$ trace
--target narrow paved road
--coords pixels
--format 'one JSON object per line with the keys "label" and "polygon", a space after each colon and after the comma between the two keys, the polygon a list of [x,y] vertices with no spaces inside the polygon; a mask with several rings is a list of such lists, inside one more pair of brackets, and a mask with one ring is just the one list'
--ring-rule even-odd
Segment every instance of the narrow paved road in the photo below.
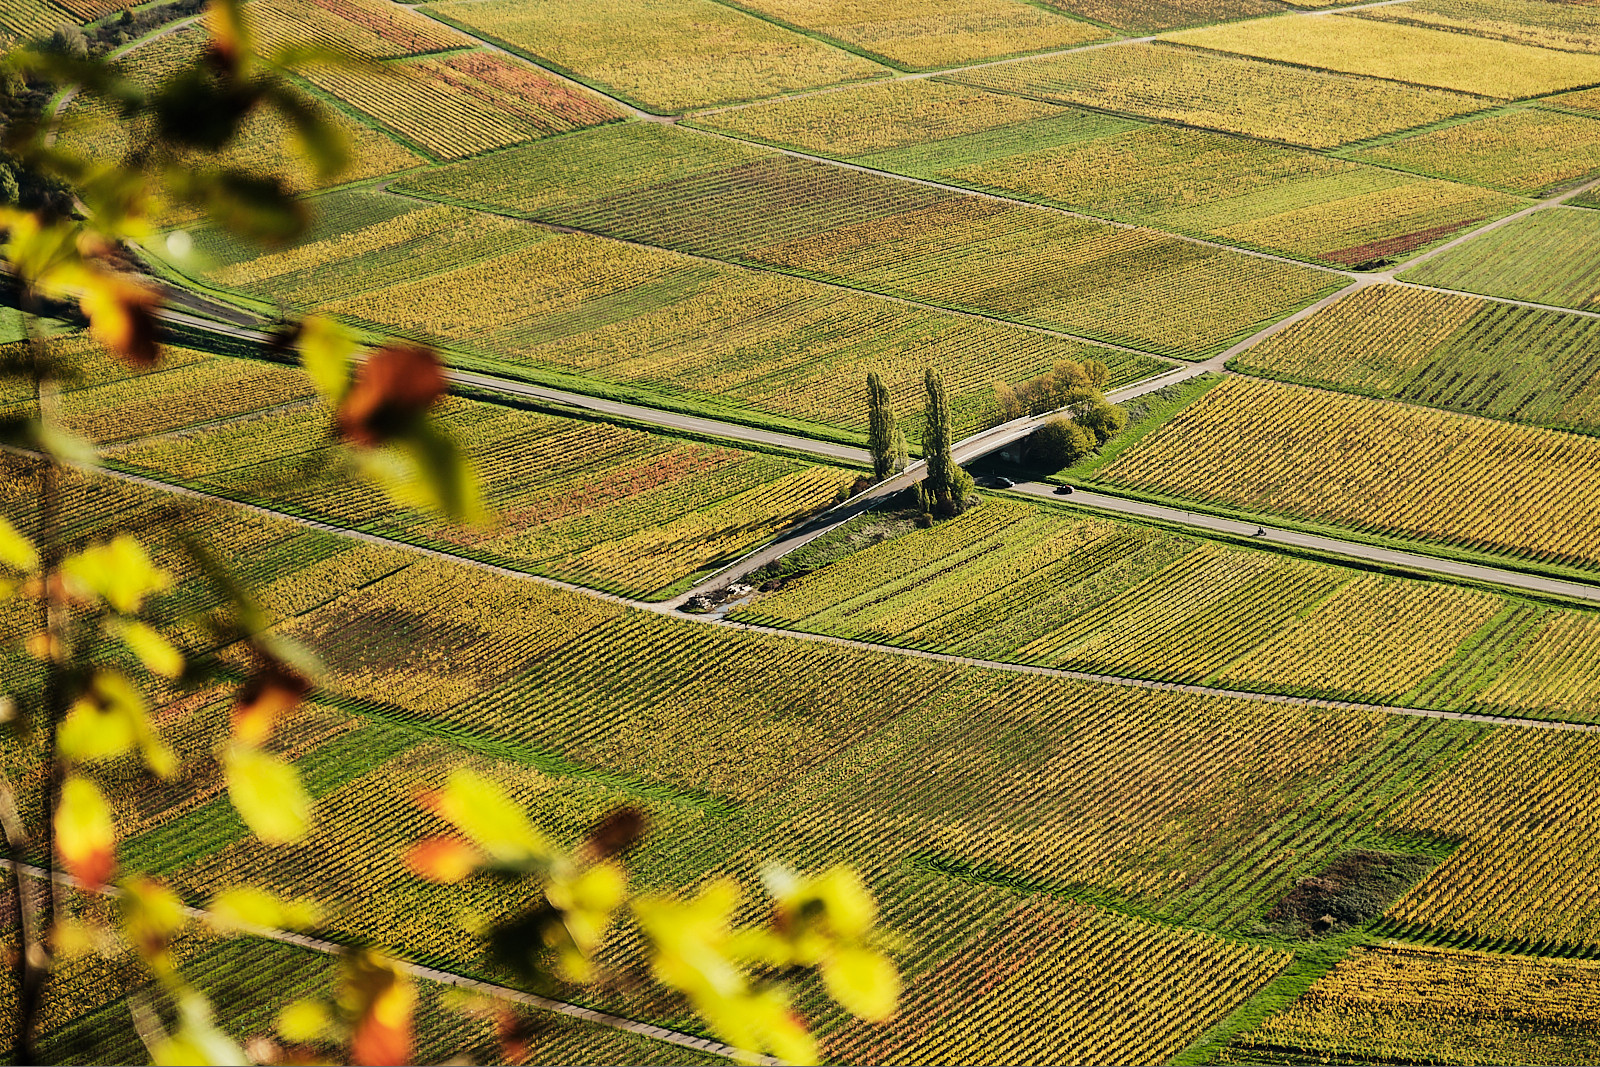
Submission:
{"label": "narrow paved road", "polygon": [[1085,508],[1182,525],[1204,531],[1251,537],[1264,543],[1275,543],[1301,548],[1327,555],[1402,567],[1419,572],[1486,583],[1600,604],[1600,586],[1585,584],[1421,554],[1270,527],[1087,490],[1078,489],[1069,495],[1056,495],[1054,486],[1035,481],[1018,484],[1013,491]]}

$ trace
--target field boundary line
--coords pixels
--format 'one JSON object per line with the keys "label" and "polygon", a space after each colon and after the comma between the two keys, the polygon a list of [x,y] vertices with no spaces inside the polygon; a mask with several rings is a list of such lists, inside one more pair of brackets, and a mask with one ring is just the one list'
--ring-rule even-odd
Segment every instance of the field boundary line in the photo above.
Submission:
{"label": "field boundary line", "polygon": [[[1187,683],[1166,682],[967,657],[723,619],[712,615],[696,615],[677,611],[669,602],[641,601],[375,534],[359,531],[114,468],[79,468],[178,495],[236,507],[324,532],[471,567],[513,579],[529,581],[596,598],[620,606],[649,611],[685,621],[731,629],[764,633],[799,640],[1014,673],[1057,677],[1101,684],[1190,693],[1203,696],[1262,701],[1273,703],[1485,723],[1490,725],[1575,732],[1600,732],[1600,723],[1577,723],[1363,703],[1322,698],[1221,689]],[[11,446],[0,447],[13,454],[37,457],[37,453]]]}
{"label": "field boundary line", "polygon": [[[681,1047],[734,1060],[741,1056],[739,1051],[722,1043],[562,1001],[533,994],[406,960],[395,958],[399,968],[415,976],[541,1009]],[[238,929],[245,935],[303,948],[329,955],[342,955],[349,946],[299,933],[241,922]],[[0,864],[32,879],[51,882],[85,892],[113,898],[121,897],[121,891],[113,887],[91,888],[71,874],[43,868],[14,859],[0,858]],[[184,903],[181,909],[192,919],[205,920],[205,911]],[[779,1062],[762,1056],[757,1062],[771,1065]]]}

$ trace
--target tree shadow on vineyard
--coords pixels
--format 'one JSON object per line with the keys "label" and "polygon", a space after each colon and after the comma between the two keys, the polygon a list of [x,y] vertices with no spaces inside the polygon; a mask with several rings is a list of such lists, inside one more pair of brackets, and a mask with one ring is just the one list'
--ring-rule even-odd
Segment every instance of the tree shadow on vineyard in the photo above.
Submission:
{"label": "tree shadow on vineyard", "polygon": [[1408,889],[1417,883],[1440,861],[1437,856],[1369,850],[1351,850],[1340,855],[1320,873],[1300,879],[1265,915],[1261,933],[1300,939],[1318,938],[1351,929],[1379,916]]}

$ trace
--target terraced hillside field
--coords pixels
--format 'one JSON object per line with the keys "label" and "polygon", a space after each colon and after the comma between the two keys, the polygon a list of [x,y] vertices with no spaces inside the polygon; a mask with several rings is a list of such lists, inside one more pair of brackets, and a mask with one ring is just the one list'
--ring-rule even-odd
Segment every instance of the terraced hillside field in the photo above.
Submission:
{"label": "terraced hillside field", "polygon": [[1600,319],[1483,300],[1469,295],[1389,285],[1363,288],[1269,338],[1235,358],[1233,367],[1251,373],[1415,402],[1462,412],[1587,433],[1600,433],[1600,384],[1597,380],[1596,345],[1600,340]]}
{"label": "terraced hillside field", "polygon": [[1588,436],[1519,426],[1387,401],[1355,397],[1256,380],[1233,379],[1216,388],[1100,471],[1099,478],[1112,487],[1339,527],[1374,536],[1395,537],[1504,556],[1534,564],[1591,571],[1600,564],[1600,545],[1588,501],[1600,490],[1594,474],[1600,443]]}
{"label": "terraced hillside field", "polygon": [[[523,222],[389,195],[355,192],[322,202],[324,221],[307,244],[272,254],[200,237],[200,245],[220,263],[209,279],[230,289],[332,311],[372,326],[431,336],[457,346],[482,367],[565,383],[569,375],[626,385],[659,402],[789,418],[803,426],[865,432],[864,381],[870,370],[882,374],[913,441],[919,439],[923,368],[931,365],[944,373],[954,399],[956,427],[963,435],[993,422],[993,383],[1026,379],[1065,359],[1095,358],[1113,368],[1113,382],[1130,382],[1163,368],[1163,361],[1004,324],[899,303],[792,278],[582,234],[555,233]],[[437,297],[443,286],[463,295],[443,307]]]}

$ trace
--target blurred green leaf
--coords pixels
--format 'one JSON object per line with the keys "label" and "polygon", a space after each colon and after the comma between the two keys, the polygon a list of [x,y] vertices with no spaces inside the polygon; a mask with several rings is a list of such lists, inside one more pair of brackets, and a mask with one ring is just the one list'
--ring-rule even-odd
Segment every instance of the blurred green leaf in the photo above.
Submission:
{"label": "blurred green leaf", "polygon": [[278,82],[268,90],[267,98],[289,123],[302,154],[311,162],[319,178],[324,181],[334,179],[348,167],[350,160],[348,139],[341,128],[328,120],[326,110],[315,105],[286,85]]}
{"label": "blurred green leaf", "polygon": [[175,196],[204,209],[216,223],[235,234],[250,240],[276,244],[286,243],[301,235],[310,220],[308,208],[279,176],[258,174],[237,168],[199,168],[176,166],[168,169],[167,181]]}
{"label": "blurred green leaf", "polygon": [[481,521],[488,516],[481,497],[481,488],[471,462],[452,440],[431,423],[423,422],[391,441],[389,447],[360,454],[361,465],[366,474],[381,485],[397,503],[441,515],[450,521],[468,523]]}

